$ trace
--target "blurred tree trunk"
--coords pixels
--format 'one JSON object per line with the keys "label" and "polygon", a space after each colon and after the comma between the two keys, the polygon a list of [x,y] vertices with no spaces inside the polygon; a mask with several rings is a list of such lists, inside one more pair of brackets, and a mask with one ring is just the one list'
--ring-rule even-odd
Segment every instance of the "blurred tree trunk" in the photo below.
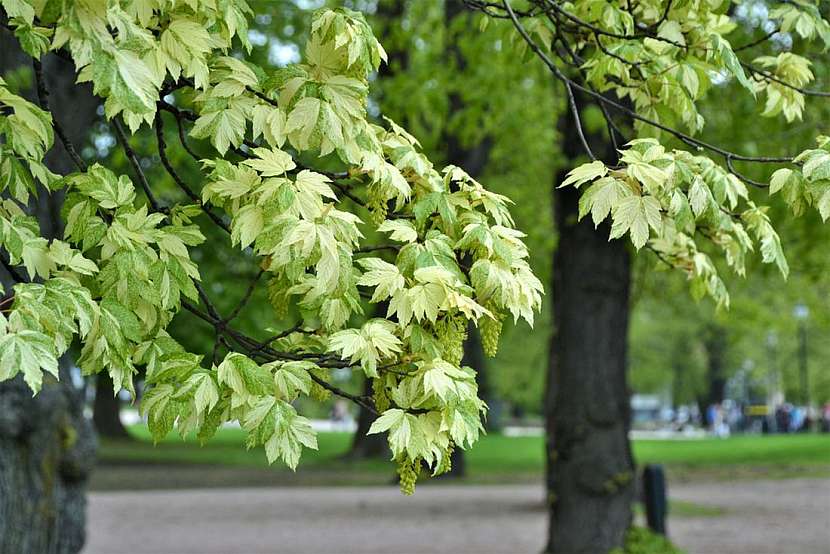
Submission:
{"label": "blurred tree trunk", "polygon": [[[350,449],[346,457],[350,459],[357,459],[380,458],[389,459],[391,456],[391,451],[388,445],[386,433],[366,435],[375,417],[371,412],[361,406],[358,413],[357,426]],[[373,396],[372,384],[370,378],[365,378],[364,383],[363,394],[367,396]]]}
{"label": "blurred tree trunk", "polygon": [[96,377],[95,398],[93,406],[93,422],[95,429],[99,436],[120,439],[129,439],[130,436],[120,418],[121,402],[117,395],[113,394],[113,382],[108,372],[102,371]]}
{"label": "blurred tree trunk", "polygon": [[[60,361],[60,382],[46,378],[41,391],[35,397],[20,376],[0,384],[0,553],[69,554],[79,552],[85,540],[85,493],[87,478],[93,464],[96,444],[91,426],[82,413],[83,399],[73,384],[70,373],[71,362],[65,355]],[[70,137],[78,143],[82,142],[95,119],[97,105],[88,88],[74,86],[74,67],[51,54],[43,60],[53,108]],[[62,198],[60,194],[46,194],[43,190],[31,209],[39,218],[43,237],[55,237],[62,233],[59,215]],[[8,31],[0,31],[0,73],[31,63],[30,59],[21,53]],[[53,171],[63,174],[75,170],[59,143],[47,154],[47,163]],[[3,282],[8,293],[12,291],[10,275],[3,270]]]}
{"label": "blurred tree trunk", "polygon": [[[463,144],[458,135],[450,129],[445,129],[443,141],[446,146],[445,155],[446,163],[461,167],[473,177],[479,178],[483,172],[489,158],[492,142],[489,136],[473,146]],[[385,435],[365,436],[375,417],[367,410],[361,407],[358,415],[357,430],[348,456],[354,458],[377,457],[389,457],[389,451]],[[465,61],[455,42],[456,38],[451,31],[454,21],[460,17],[469,22],[473,19],[460,0],[445,0],[445,33],[448,38],[445,51],[446,61],[462,73],[465,68]],[[489,390],[486,384],[486,368],[485,359],[477,329],[471,325],[464,346],[464,364],[476,369],[481,396],[486,402],[489,398]],[[405,14],[405,3],[401,0],[392,0],[379,3],[377,17],[385,28],[391,25],[399,25]],[[392,77],[393,71],[405,73],[408,62],[407,51],[402,48],[389,48],[389,62],[380,68],[380,79]],[[452,470],[445,476],[460,477],[465,474],[466,467],[463,450],[457,448],[452,455]],[[450,115],[464,109],[463,99],[455,92],[451,91],[448,95]],[[371,384],[367,381],[364,387],[364,394],[372,395]],[[385,308],[378,313],[385,313]]]}
{"label": "blurred tree trunk", "polygon": [[[387,441],[387,433],[366,435],[375,417],[369,410],[361,406],[358,408],[357,427],[347,458],[359,459],[370,458],[391,458],[391,453]],[[404,10],[403,0],[383,0],[378,3],[377,10],[377,18],[387,35],[391,26],[398,26],[403,16]],[[388,52],[388,62],[380,66],[379,77],[383,79],[391,76],[394,70],[403,71],[408,61],[405,50],[390,48]],[[369,396],[373,394],[372,386],[370,378],[365,378],[363,394]],[[386,302],[377,307],[376,311],[381,318],[386,316]],[[378,37],[382,44],[383,40],[379,33]]]}
{"label": "blurred tree trunk", "polygon": [[[569,186],[564,189],[554,188],[554,218],[559,241],[553,259],[552,295],[554,331],[551,341],[545,400],[547,440],[547,484],[550,519],[547,552],[559,554],[600,554],[621,546],[632,519],[631,504],[634,499],[634,468],[628,438],[630,419],[629,392],[626,382],[631,256],[624,240],[608,240],[609,227],[607,223],[595,229],[590,217],[578,222],[579,191]],[[584,155],[571,114],[566,110],[560,119],[563,152],[570,168]],[[567,170],[563,170],[556,178],[555,187],[562,181]],[[604,154],[613,161],[615,155],[610,147]]]}
{"label": "blurred tree trunk", "polygon": [[[461,167],[473,178],[479,179],[483,173],[489,159],[493,139],[487,137],[472,146],[464,144],[453,128],[444,128],[444,141],[446,145],[446,164]],[[472,16],[460,0],[446,0],[444,17],[447,42],[445,46],[446,62],[460,74],[466,69],[466,61],[457,43],[459,36],[453,29],[458,26],[458,18],[462,18],[465,26],[469,27],[473,20]],[[462,364],[473,368],[476,372],[476,380],[479,386],[479,395],[485,402],[489,400],[489,390],[486,385],[486,361],[477,327],[471,324],[468,328],[468,336],[464,343],[464,351]],[[466,461],[463,450],[456,448],[452,455],[452,470],[443,476],[459,478],[466,476]],[[465,108],[463,99],[457,91],[449,91],[449,117]]]}
{"label": "blurred tree trunk", "polygon": [[717,324],[711,324],[705,331],[704,344],[707,366],[707,404],[720,403],[724,401],[726,384],[725,360],[727,348],[726,333],[726,329]]}

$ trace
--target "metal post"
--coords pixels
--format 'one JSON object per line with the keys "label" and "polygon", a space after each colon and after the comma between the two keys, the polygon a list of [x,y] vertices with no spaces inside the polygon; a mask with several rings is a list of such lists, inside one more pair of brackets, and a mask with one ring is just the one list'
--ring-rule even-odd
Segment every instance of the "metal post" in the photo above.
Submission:
{"label": "metal post", "polygon": [[643,473],[643,484],[644,502],[648,527],[657,534],[667,535],[667,523],[668,507],[665,474],[662,466],[657,464],[650,464],[645,466]]}

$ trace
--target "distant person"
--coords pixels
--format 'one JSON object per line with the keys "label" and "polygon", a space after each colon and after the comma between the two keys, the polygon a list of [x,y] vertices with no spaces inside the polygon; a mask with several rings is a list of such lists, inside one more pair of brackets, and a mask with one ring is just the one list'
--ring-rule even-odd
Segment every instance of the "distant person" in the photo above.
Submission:
{"label": "distant person", "polygon": [[713,434],[715,431],[715,422],[717,418],[718,407],[715,403],[711,403],[706,409],[705,416],[705,422],[708,427]]}
{"label": "distant person", "polygon": [[330,415],[330,418],[335,422],[343,422],[347,421],[351,419],[351,415],[349,411],[348,406],[344,400],[339,399],[334,402]]}
{"label": "distant person", "polygon": [[707,410],[709,418],[711,416],[711,425],[710,429],[714,436],[721,438],[727,438],[730,434],[729,426],[726,420],[726,413],[723,407],[718,403],[717,403],[710,406],[711,407]]}
{"label": "distant person", "polygon": [[724,411],[724,419],[727,426],[730,431],[739,431],[743,430],[743,416],[741,407],[736,403],[730,401],[727,408],[726,402],[723,409]]}
{"label": "distant person", "polygon": [[780,433],[786,433],[790,432],[790,410],[789,405],[784,404],[778,407],[776,411],[776,431]]}
{"label": "distant person", "polygon": [[822,410],[821,424],[821,428],[822,432],[826,433],[830,433],[830,402],[826,402]]}
{"label": "distant person", "polygon": [[691,406],[690,413],[690,419],[693,425],[697,425],[700,426],[702,422],[701,421],[701,414],[698,405],[695,404]]}
{"label": "distant person", "polygon": [[805,411],[802,407],[794,406],[791,411],[790,418],[790,423],[789,428],[791,432],[795,433],[801,431],[805,418]]}

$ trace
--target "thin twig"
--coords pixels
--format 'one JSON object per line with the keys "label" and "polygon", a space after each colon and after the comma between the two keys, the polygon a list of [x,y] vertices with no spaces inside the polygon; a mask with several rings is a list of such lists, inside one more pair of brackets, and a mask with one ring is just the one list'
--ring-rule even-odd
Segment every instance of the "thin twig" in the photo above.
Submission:
{"label": "thin twig", "polygon": [[758,39],[746,44],[739,47],[733,48],[733,52],[739,52],[753,47],[765,42],[770,39],[776,34],[780,32],[780,28],[776,28]]}
{"label": "thin twig", "polygon": [[806,96],[821,97],[830,97],[830,92],[807,89],[801,88],[786,82],[765,70],[744,62],[740,62],[742,66],[755,76],[760,76],[765,80],[777,83],[785,87],[796,91]]}
{"label": "thin twig", "polygon": [[569,103],[570,109],[575,122],[578,136],[585,151],[592,161],[596,161],[596,157],[591,149],[585,136],[579,112],[579,109],[574,96],[573,90],[569,81],[564,81]]}
{"label": "thin twig", "polygon": [[572,87],[621,112],[632,118],[664,131],[676,137],[688,145],[703,148],[724,156],[730,156],[732,160],[762,163],[789,163],[793,162],[793,156],[782,157],[750,156],[734,153],[717,146],[695,138],[673,128],[643,116],[637,112],[567,77],[541,49],[529,35],[510,7],[509,0],[502,0],[509,14],[513,14],[512,21],[517,30],[530,47],[552,72],[557,79],[570,83]]}
{"label": "thin twig", "polygon": [[113,119],[112,123],[125,154],[136,175],[143,190],[154,211],[164,213],[164,211],[157,201],[152,191],[135,153],[129,144],[128,139],[120,123],[117,119]]}
{"label": "thin twig", "polygon": [[230,234],[231,230],[227,224],[207,206],[203,203],[201,199],[184,181],[178,174],[173,167],[166,153],[166,143],[164,138],[163,119],[160,112],[156,112],[155,127],[159,154],[163,165],[170,176],[179,187],[194,203],[198,204],[203,211],[215,224],[226,232]]}
{"label": "thin twig", "polygon": [[249,301],[254,291],[259,280],[265,271],[264,269],[260,269],[259,271],[251,281],[243,297],[228,317],[224,320],[226,324],[234,320]]}
{"label": "thin twig", "polygon": [[[251,355],[262,357],[263,356],[272,361],[281,359],[296,360],[305,359],[310,356],[304,356],[277,352],[247,336],[227,326],[221,327],[221,332],[226,333],[238,343]],[[368,397],[351,394],[331,384],[310,372],[312,380],[320,386],[336,395],[347,399],[360,405],[377,416],[377,411]],[[183,301],[182,306],[195,315],[214,326],[219,322],[214,318],[198,309],[187,301]],[[328,363],[328,367],[351,367],[347,362],[334,366]]]}
{"label": "thin twig", "polygon": [[37,59],[33,59],[33,67],[36,81],[37,91],[40,107],[51,114],[53,128],[58,137],[75,166],[81,171],[87,171],[87,165],[84,161],[78,154],[74,146],[57,120],[56,115],[51,112],[49,105],[49,92],[44,79],[41,61]]}
{"label": "thin twig", "polygon": [[[266,339],[266,340],[261,343],[266,346],[270,344],[275,341],[288,336],[294,333],[302,330],[302,322],[296,324],[292,327],[276,334]],[[263,346],[258,346],[252,351],[256,352],[261,350]]]}
{"label": "thin twig", "polygon": [[356,253],[366,253],[381,250],[393,250],[398,251],[402,248],[400,245],[387,243],[388,244],[368,245],[359,248],[354,251]]}

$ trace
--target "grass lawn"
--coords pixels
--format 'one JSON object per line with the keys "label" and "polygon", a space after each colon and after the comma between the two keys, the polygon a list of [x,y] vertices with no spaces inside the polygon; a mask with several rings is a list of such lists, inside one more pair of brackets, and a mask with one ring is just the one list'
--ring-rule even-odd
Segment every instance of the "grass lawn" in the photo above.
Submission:
{"label": "grass lawn", "polygon": [[639,440],[634,443],[635,456],[640,463],[662,463],[668,465],[680,464],[691,466],[731,465],[735,464],[748,465],[830,465],[830,434],[799,434],[797,435],[775,435],[761,436],[755,435],[737,436],[726,439],[710,439],[679,441]]}
{"label": "grass lawn", "polygon": [[[193,440],[183,441],[176,435],[171,434],[157,445],[153,445],[147,429],[142,425],[136,425],[129,428],[136,441],[103,441],[99,451],[99,461],[106,463],[177,463],[256,467],[282,469],[279,464],[268,465],[262,448],[247,450],[244,445],[245,433],[239,429],[230,428],[220,429],[216,436],[204,446]],[[542,437],[506,437],[502,435],[490,435],[482,438],[468,454],[467,462],[470,473],[486,475],[516,474],[536,478],[543,468]],[[391,467],[386,460],[349,462],[342,459],[348,451],[353,436],[348,433],[318,433],[318,451],[304,449],[299,469],[332,470],[344,467],[364,471],[382,470],[388,473]]]}
{"label": "grass lawn", "polygon": [[[807,434],[779,436],[742,436],[725,439],[679,440],[640,440],[633,442],[636,464],[661,463],[667,467],[671,479],[695,478],[778,477],[830,474],[830,435]],[[130,429],[137,441],[104,441],[99,450],[100,461],[106,466],[154,464],[175,465],[208,465],[229,468],[257,468],[263,470],[269,467],[262,448],[246,450],[244,446],[244,432],[238,429],[223,429],[204,447],[193,441],[183,441],[173,434],[154,447],[145,426],[137,425]],[[351,462],[342,460],[352,439],[348,433],[319,433],[319,451],[305,450],[296,476],[277,463],[266,473],[305,484],[318,483],[362,484],[388,480],[393,473],[391,465],[384,460]],[[543,470],[543,437],[508,437],[493,433],[482,438],[467,455],[467,466],[471,482],[514,482],[538,480]]]}

